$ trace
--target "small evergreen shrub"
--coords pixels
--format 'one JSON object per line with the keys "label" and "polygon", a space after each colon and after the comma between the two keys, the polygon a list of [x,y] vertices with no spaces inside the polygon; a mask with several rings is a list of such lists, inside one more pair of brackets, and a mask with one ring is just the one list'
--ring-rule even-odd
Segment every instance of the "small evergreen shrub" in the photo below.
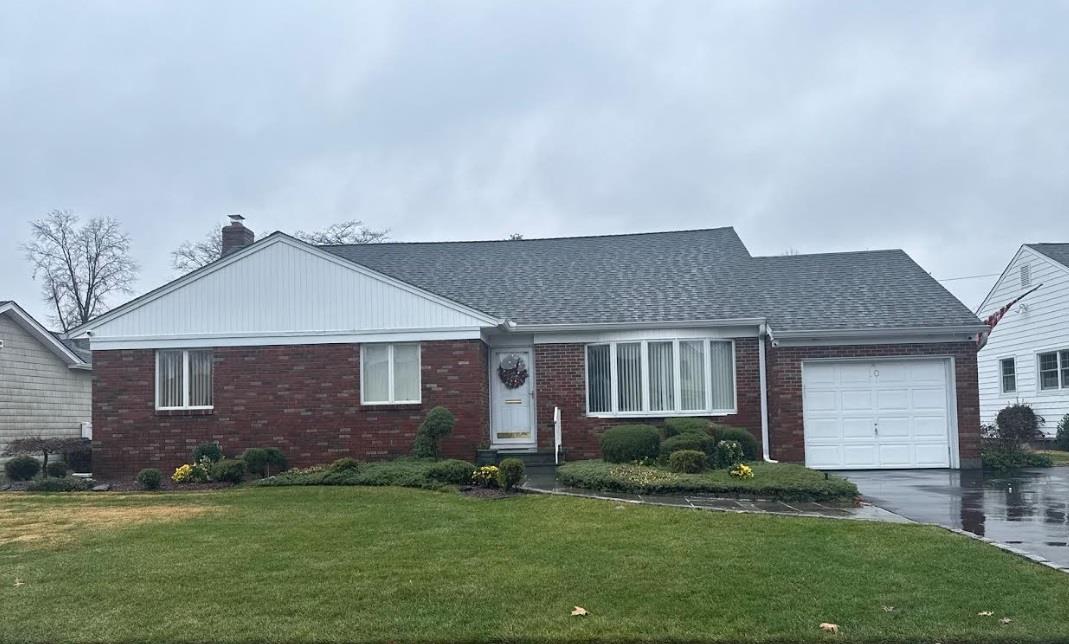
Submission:
{"label": "small evergreen shrub", "polygon": [[704,451],[686,449],[682,449],[671,453],[669,460],[669,468],[672,472],[683,473],[699,473],[705,470],[708,457]]}
{"label": "small evergreen shrub", "polygon": [[682,434],[687,433],[708,434],[711,428],[711,424],[707,419],[692,417],[677,417],[665,419],[662,429],[662,434],[665,439]]}
{"label": "small evergreen shrub", "polygon": [[137,482],[146,490],[156,490],[160,489],[162,480],[162,474],[158,469],[152,468],[141,469],[136,478]]}
{"label": "small evergreen shrub", "polygon": [[334,472],[352,471],[360,468],[360,462],[355,459],[348,457],[344,457],[336,460],[332,463],[329,469]]}
{"label": "small evergreen shrub", "polygon": [[89,482],[81,479],[69,478],[48,478],[32,482],[26,489],[30,492],[67,492],[88,490],[90,486]]}
{"label": "small evergreen shrub", "polygon": [[500,488],[506,491],[510,491],[515,485],[522,481],[525,473],[525,466],[522,460],[515,458],[505,458],[498,464],[497,481]]}
{"label": "small evergreen shrub", "polygon": [[1059,450],[1065,451],[1069,451],[1069,414],[1066,414],[1060,421],[1057,428],[1056,437],[1054,441],[1054,447]]}
{"label": "small evergreen shrub", "polygon": [[212,465],[211,478],[216,481],[227,482],[236,484],[242,482],[246,471],[246,467],[244,461],[235,459],[223,459]]}
{"label": "small evergreen shrub", "polygon": [[1042,437],[1039,427],[1041,419],[1028,404],[1018,403],[1003,408],[996,417],[994,440],[998,443],[999,448],[1005,450],[1012,450],[1021,449],[1025,444]]}
{"label": "small evergreen shrub", "polygon": [[660,437],[656,427],[648,425],[622,425],[606,430],[601,437],[601,449],[604,461],[620,463],[642,461],[656,459],[660,451]]}
{"label": "small evergreen shrub", "polygon": [[192,453],[192,461],[199,464],[202,460],[207,459],[213,463],[216,463],[223,459],[223,455],[222,450],[218,442],[207,442],[199,444],[195,447]]}
{"label": "small evergreen shrub", "polygon": [[730,468],[740,463],[744,460],[744,453],[742,447],[737,441],[727,440],[721,440],[716,446],[715,464],[719,468]]}
{"label": "small evergreen shrub", "polygon": [[694,450],[704,452],[708,458],[715,456],[716,444],[716,440],[707,434],[691,433],[682,433],[667,439],[661,445],[660,452],[662,459],[669,459],[673,453],[683,450]]}
{"label": "small evergreen shrub", "polygon": [[55,478],[64,478],[67,474],[68,471],[67,464],[61,461],[52,461],[45,468],[47,476]]}
{"label": "small evergreen shrub", "polygon": [[439,453],[439,446],[440,440],[451,433],[455,424],[455,416],[445,407],[439,406],[430,410],[418,430],[413,448],[413,455],[422,458],[437,458]]}
{"label": "small evergreen shrub", "polygon": [[40,471],[41,465],[37,459],[27,455],[21,455],[13,458],[7,461],[4,466],[7,478],[12,481],[25,481],[33,479]]}
{"label": "small evergreen shrub", "polygon": [[1010,449],[986,448],[981,451],[982,466],[986,469],[1002,471],[1014,470],[1024,468],[1045,468],[1053,466],[1053,462],[1047,455],[1021,449]]}
{"label": "small evergreen shrub", "polygon": [[268,468],[268,454],[266,449],[262,448],[248,448],[242,453],[241,460],[245,463],[245,467],[248,472],[260,476],[265,476]]}
{"label": "small evergreen shrub", "polygon": [[745,460],[757,460],[759,455],[760,446],[756,438],[747,429],[723,425],[714,425],[713,430],[717,442],[722,441],[736,441],[742,448]]}
{"label": "small evergreen shrub", "polygon": [[446,484],[463,485],[471,482],[473,473],[475,468],[471,463],[457,460],[444,460],[433,463],[427,470],[427,477],[433,480]]}
{"label": "small evergreen shrub", "polygon": [[277,473],[285,471],[288,467],[288,462],[283,453],[279,448],[273,447],[269,447],[264,449],[267,455],[267,470],[266,475],[269,476],[273,473]]}
{"label": "small evergreen shrub", "polygon": [[63,459],[68,465],[71,471],[82,473],[88,473],[92,471],[92,454],[91,441],[88,439],[83,439],[82,444],[72,448],[64,452]]}

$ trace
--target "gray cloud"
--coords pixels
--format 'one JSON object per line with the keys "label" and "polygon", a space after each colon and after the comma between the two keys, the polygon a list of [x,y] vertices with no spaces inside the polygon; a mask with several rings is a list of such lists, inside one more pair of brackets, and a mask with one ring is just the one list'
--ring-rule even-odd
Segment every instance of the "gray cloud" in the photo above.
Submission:
{"label": "gray cloud", "polygon": [[[27,221],[55,207],[120,218],[133,235],[145,291],[171,278],[167,253],[183,239],[198,237],[230,212],[243,212],[257,231],[308,229],[351,217],[394,230],[395,239],[416,240],[583,234],[734,225],[755,254],[902,247],[940,278],[998,272],[1022,241],[1068,241],[1069,165],[1069,43],[1061,32],[1069,13],[1068,4],[902,3],[612,2],[304,3],[7,3],[0,11],[0,298],[15,297],[37,314],[46,315],[17,246],[28,233]],[[947,282],[968,305],[976,305],[994,278]]]}

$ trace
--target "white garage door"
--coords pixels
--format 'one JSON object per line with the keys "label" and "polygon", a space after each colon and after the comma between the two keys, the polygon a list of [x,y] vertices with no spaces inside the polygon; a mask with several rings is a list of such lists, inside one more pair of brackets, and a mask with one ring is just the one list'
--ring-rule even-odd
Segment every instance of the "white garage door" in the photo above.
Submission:
{"label": "white garage door", "polygon": [[817,469],[950,468],[949,361],[944,359],[919,360],[845,361],[813,361],[803,363],[803,405],[806,465]]}

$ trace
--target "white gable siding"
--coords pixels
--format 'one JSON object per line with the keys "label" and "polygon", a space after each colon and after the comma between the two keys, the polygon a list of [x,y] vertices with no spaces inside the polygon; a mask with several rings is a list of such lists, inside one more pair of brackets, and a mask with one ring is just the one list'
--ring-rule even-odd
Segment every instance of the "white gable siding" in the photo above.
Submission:
{"label": "white gable siding", "polygon": [[[1020,268],[1024,263],[1029,266],[1031,286],[1043,284],[1042,288],[1027,297],[1010,311],[995,328],[983,350],[978,354],[979,388],[982,422],[993,422],[1000,408],[1018,401],[1029,403],[1039,415],[1045,417],[1044,432],[1052,436],[1060,419],[1069,411],[1069,390],[1039,391],[1037,376],[1037,354],[1048,350],[1069,349],[1069,269],[1024,246],[1014,259],[985,302],[978,316],[983,319],[1025,291],[1020,282]],[[999,371],[999,360],[1011,357],[1016,359],[1017,393],[1001,394]]]}
{"label": "white gable siding", "polygon": [[121,343],[143,338],[247,338],[254,344],[256,337],[313,334],[323,336],[387,331],[476,329],[488,326],[487,319],[442,300],[285,239],[273,240],[237,259],[100,323],[92,328],[93,348],[116,348]]}

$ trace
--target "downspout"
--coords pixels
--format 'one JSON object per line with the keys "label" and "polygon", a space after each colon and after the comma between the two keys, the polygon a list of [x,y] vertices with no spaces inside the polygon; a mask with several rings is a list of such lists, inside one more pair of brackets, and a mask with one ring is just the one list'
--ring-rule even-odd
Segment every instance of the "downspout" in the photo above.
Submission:
{"label": "downspout", "polygon": [[771,337],[771,331],[766,322],[760,326],[759,335],[759,370],[760,392],[762,454],[764,462],[778,463],[770,457],[769,437],[766,363],[766,337]]}

